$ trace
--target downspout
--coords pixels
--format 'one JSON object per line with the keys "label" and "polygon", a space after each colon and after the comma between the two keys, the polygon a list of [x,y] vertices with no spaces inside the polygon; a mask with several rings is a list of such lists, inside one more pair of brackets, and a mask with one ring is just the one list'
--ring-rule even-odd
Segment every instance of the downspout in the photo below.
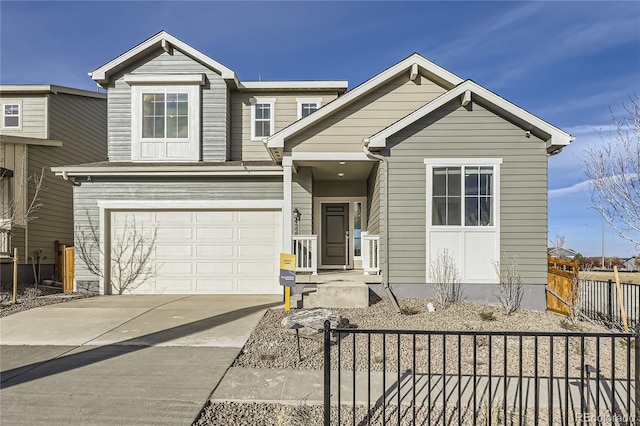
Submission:
{"label": "downspout", "polygon": [[385,174],[384,195],[385,204],[384,215],[385,232],[383,237],[385,250],[385,265],[383,277],[383,286],[385,291],[396,311],[399,315],[401,312],[398,302],[389,285],[389,251],[389,207],[389,184],[388,161],[386,157],[371,153],[368,148],[369,139],[367,138],[363,140],[362,147],[365,154],[369,158],[377,160],[384,165]]}

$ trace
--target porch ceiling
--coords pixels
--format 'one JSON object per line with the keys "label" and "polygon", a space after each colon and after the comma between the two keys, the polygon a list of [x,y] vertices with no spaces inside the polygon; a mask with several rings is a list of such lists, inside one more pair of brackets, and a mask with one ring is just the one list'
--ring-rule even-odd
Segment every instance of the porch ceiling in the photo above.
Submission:
{"label": "porch ceiling", "polygon": [[349,180],[349,181],[358,180],[366,180],[368,177],[375,162],[367,161],[346,161],[342,162],[338,161],[296,161],[295,164],[298,167],[311,167],[313,171],[314,180],[330,181]]}

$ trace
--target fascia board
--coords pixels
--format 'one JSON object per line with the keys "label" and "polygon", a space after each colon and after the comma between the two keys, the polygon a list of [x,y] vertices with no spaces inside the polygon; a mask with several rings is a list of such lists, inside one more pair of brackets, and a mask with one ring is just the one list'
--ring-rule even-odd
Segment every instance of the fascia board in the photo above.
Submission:
{"label": "fascia board", "polygon": [[214,176],[212,175],[224,176],[257,175],[262,176],[277,176],[282,175],[282,167],[278,166],[246,167],[242,166],[226,167],[218,167],[214,166],[208,167],[178,166],[165,167],[151,166],[140,166],[132,167],[126,166],[104,167],[86,167],[63,166],[59,167],[52,167],[51,171],[59,176],[170,176]]}
{"label": "fascia board", "polygon": [[551,136],[549,146],[566,146],[574,139],[571,135],[552,125],[470,80],[468,80],[447,92],[388,127],[376,134],[364,140],[370,148],[382,148],[386,147],[386,139],[396,133],[439,108],[456,97],[462,95],[468,90],[474,95],[479,97],[499,109],[505,111],[537,128]]}
{"label": "fascia board", "polygon": [[261,81],[239,82],[238,89],[242,91],[247,90],[328,90],[346,91],[348,87],[348,81],[344,80],[328,80],[324,81],[318,80],[313,81]]}
{"label": "fascia board", "polygon": [[299,132],[306,127],[320,120],[365,95],[376,88],[405,71],[409,71],[414,63],[418,63],[419,66],[448,82],[454,85],[459,84],[463,79],[447,71],[417,54],[414,54],[373,77],[310,115],[294,123],[267,139],[267,148],[284,148],[284,140],[289,137]]}
{"label": "fascia board", "polygon": [[164,31],[162,31],[155,35],[88,74],[97,82],[102,83],[108,82],[107,73],[122,64],[138,56],[143,54],[149,49],[157,45],[161,45],[162,41],[165,40],[171,45],[177,48],[189,56],[199,61],[220,73],[223,79],[238,81],[237,80],[235,73],[228,68]]}

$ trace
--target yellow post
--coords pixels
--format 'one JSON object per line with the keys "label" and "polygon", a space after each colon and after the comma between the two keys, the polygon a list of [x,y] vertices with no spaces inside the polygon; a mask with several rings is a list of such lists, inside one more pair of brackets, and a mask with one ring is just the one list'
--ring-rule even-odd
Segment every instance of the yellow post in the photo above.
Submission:
{"label": "yellow post", "polygon": [[284,287],[285,291],[285,311],[289,311],[290,309],[290,297],[291,289],[288,285]]}
{"label": "yellow post", "polygon": [[617,266],[614,266],[614,272],[618,297],[619,304],[625,332],[629,332],[627,317],[624,305],[624,302],[622,294],[620,280]]}
{"label": "yellow post", "polygon": [[13,301],[14,303],[17,301],[17,297],[18,275],[18,248],[14,248],[14,253],[13,280]]}

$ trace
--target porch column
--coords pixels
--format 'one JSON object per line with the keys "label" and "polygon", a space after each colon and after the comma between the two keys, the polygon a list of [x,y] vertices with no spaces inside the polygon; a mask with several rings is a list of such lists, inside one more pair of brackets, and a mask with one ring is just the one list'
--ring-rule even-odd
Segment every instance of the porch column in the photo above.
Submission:
{"label": "porch column", "polygon": [[293,164],[291,156],[284,156],[282,160],[283,170],[283,252],[288,253],[292,253],[292,168]]}

